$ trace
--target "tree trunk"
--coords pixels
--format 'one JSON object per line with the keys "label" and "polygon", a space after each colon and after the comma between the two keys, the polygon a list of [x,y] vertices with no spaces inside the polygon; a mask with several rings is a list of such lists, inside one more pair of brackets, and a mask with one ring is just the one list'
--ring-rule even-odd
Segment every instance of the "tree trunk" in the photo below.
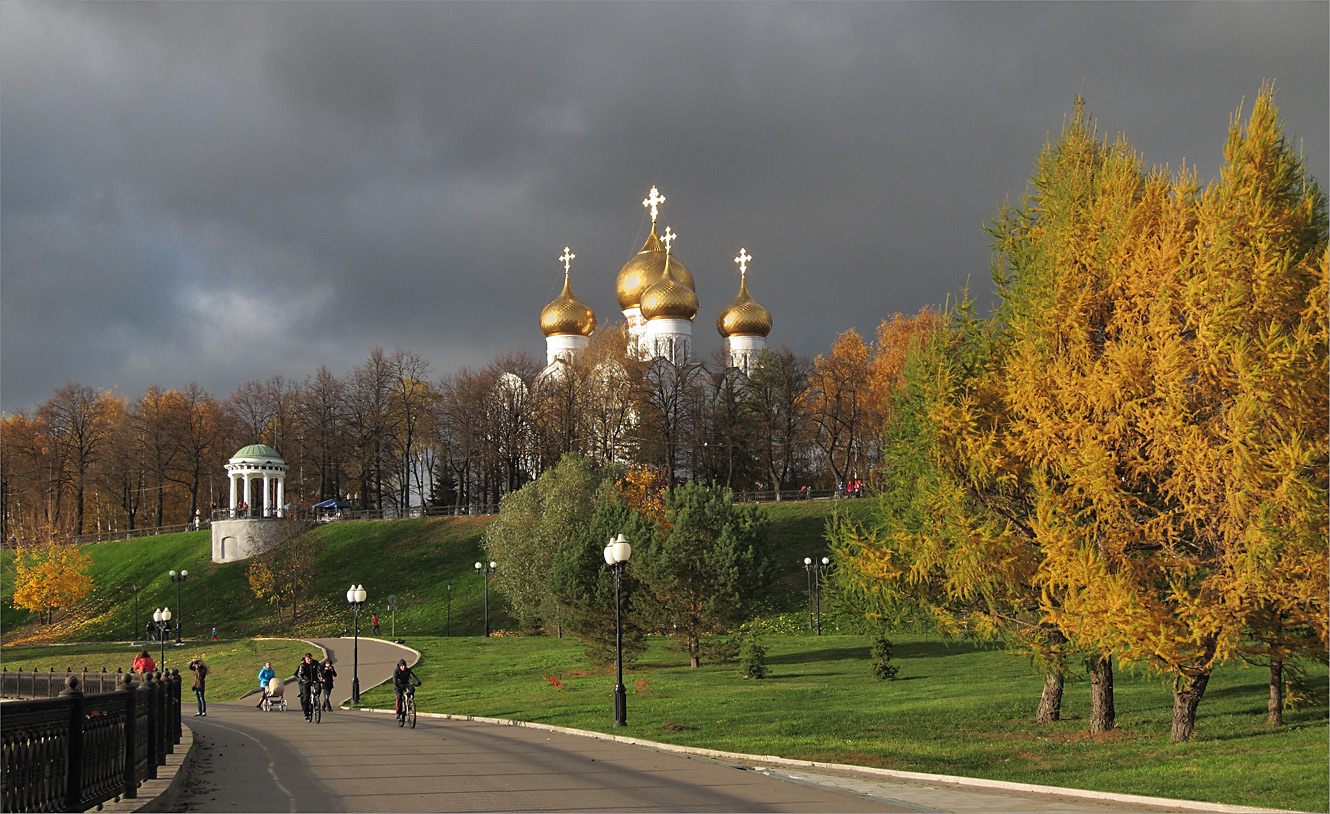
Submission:
{"label": "tree trunk", "polygon": [[[1045,681],[1039,705],[1034,723],[1043,724],[1055,722],[1060,720],[1061,707],[1064,684],[1064,672],[1058,665],[1045,674]],[[1054,628],[1049,632],[1048,637],[1049,644],[1055,649],[1066,642],[1066,636],[1058,629]],[[1055,655],[1052,664],[1061,665],[1061,659]]]}
{"label": "tree trunk", "polygon": [[1175,680],[1173,713],[1170,737],[1170,742],[1182,742],[1190,740],[1194,733],[1196,713],[1211,673],[1207,671],[1195,676]]}
{"label": "tree trunk", "polygon": [[687,648],[690,660],[690,668],[697,669],[700,665],[700,639],[690,634],[687,639]]}
{"label": "tree trunk", "polygon": [[1059,721],[1063,692],[1064,676],[1061,671],[1055,670],[1046,674],[1043,690],[1035,720],[1036,723],[1043,724]]}
{"label": "tree trunk", "polygon": [[1283,661],[1272,657],[1270,663],[1268,713],[1267,726],[1273,729],[1282,725],[1282,711],[1284,698],[1283,685]]}
{"label": "tree trunk", "polygon": [[1092,712],[1091,713],[1091,735],[1107,732],[1114,728],[1115,720],[1113,673],[1111,654],[1105,654],[1092,660],[1090,666]]}

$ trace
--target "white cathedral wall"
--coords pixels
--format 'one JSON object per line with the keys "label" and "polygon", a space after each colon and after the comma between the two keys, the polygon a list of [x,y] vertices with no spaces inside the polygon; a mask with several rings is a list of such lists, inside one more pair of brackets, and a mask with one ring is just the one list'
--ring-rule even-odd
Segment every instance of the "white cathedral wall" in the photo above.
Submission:
{"label": "white cathedral wall", "polygon": [[757,363],[761,353],[767,346],[766,337],[751,335],[736,335],[725,339],[726,350],[728,354],[730,366],[742,370],[745,374],[750,373]]}
{"label": "white cathedral wall", "polygon": [[658,317],[647,322],[644,343],[652,358],[666,358],[676,364],[683,364],[692,358],[691,340],[692,320]]}
{"label": "white cathedral wall", "polygon": [[589,338],[579,334],[557,334],[546,337],[547,351],[547,367],[561,357],[568,361],[572,360],[576,353],[585,348],[589,343]]}

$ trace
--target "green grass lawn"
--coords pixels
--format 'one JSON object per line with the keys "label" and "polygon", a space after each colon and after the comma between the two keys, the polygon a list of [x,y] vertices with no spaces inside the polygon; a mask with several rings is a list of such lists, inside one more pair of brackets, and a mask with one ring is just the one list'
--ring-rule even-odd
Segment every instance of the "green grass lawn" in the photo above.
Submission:
{"label": "green grass lawn", "polygon": [[[894,637],[901,678],[881,683],[868,677],[868,639],[862,636],[766,636],[771,677],[760,681],[741,679],[735,663],[688,669],[686,656],[655,638],[640,663],[624,675],[628,693],[628,728],[612,728],[613,668],[588,668],[580,646],[573,641],[541,637],[465,638],[412,637],[408,643],[422,652],[420,710],[508,718],[608,732],[697,747],[917,771],[1257,806],[1315,811],[1327,809],[1327,706],[1288,712],[1283,730],[1265,731],[1266,670],[1230,664],[1215,673],[1199,712],[1196,740],[1185,744],[1168,743],[1172,695],[1163,679],[1118,671],[1115,682],[1119,729],[1104,736],[1088,736],[1089,686],[1086,679],[1068,683],[1062,722],[1045,727],[1031,724],[1042,681],[1025,658],[969,643],[946,643],[911,634]],[[361,696],[365,706],[392,708],[392,690],[380,686]],[[1314,667],[1314,680],[1325,683],[1326,669]]]}

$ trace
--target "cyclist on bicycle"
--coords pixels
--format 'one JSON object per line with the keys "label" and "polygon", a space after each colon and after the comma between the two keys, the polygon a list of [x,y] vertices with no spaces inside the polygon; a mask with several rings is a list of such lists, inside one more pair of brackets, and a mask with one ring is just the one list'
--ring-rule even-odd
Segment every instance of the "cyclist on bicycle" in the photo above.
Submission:
{"label": "cyclist on bicycle", "polygon": [[294,674],[300,689],[300,698],[301,708],[306,720],[311,720],[312,714],[311,690],[317,685],[321,685],[322,679],[322,672],[319,662],[313,660],[312,653],[305,653]]}
{"label": "cyclist on bicycle", "polygon": [[400,659],[393,673],[393,682],[396,698],[396,709],[399,717],[405,713],[405,695],[412,685],[420,687],[422,683],[407,664],[406,659]]}

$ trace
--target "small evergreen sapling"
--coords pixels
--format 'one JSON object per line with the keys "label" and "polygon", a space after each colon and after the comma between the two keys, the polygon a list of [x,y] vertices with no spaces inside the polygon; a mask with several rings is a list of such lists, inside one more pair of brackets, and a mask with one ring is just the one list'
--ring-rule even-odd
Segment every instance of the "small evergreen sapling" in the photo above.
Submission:
{"label": "small evergreen sapling", "polygon": [[766,652],[758,637],[754,634],[750,634],[744,640],[741,658],[741,670],[743,678],[761,679],[767,676],[769,672],[766,662]]}
{"label": "small evergreen sapling", "polygon": [[892,658],[893,646],[892,642],[887,638],[885,634],[881,634],[874,639],[870,652],[873,676],[879,680],[893,680],[898,676],[899,667],[890,663]]}

